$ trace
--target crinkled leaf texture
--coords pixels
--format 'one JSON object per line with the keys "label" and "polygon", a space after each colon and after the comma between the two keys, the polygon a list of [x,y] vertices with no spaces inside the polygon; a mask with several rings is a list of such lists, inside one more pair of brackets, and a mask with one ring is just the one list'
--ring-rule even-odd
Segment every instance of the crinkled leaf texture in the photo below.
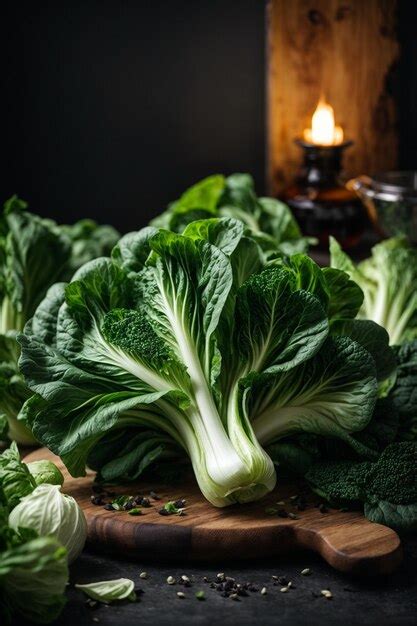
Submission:
{"label": "crinkled leaf texture", "polygon": [[349,275],[361,288],[364,294],[364,301],[359,314],[364,319],[372,320],[384,327],[388,331],[392,345],[400,344],[415,337],[417,332],[417,251],[404,236],[385,240],[373,247],[371,256],[357,265],[342,250],[336,240],[332,239],[330,244],[331,266],[346,271]]}
{"label": "crinkled leaf texture", "polygon": [[53,537],[38,537],[10,548],[0,553],[0,610],[10,624],[16,623],[15,618],[23,618],[36,623],[50,623],[58,617],[66,603],[65,590],[68,580],[68,570],[66,550]]}
{"label": "crinkled leaf texture", "polygon": [[[106,479],[135,478],[156,459],[175,458],[184,450],[189,456],[202,493],[216,506],[258,499],[273,488],[276,478],[273,463],[258,441],[267,443],[299,431],[347,439],[369,422],[377,396],[375,359],[360,343],[343,336],[329,337],[329,310],[332,295],[325,275],[314,262],[299,254],[287,263],[277,262],[264,270],[263,250],[241,223],[230,217],[193,222],[182,235],[163,229],[148,228],[121,238],[111,257],[98,259],[83,266],[69,284],[52,287],[19,340],[23,350],[19,365],[35,395],[26,402],[24,413],[36,436],[61,457],[73,475],[82,475],[88,462]],[[236,196],[257,203],[237,182]],[[346,275],[342,276],[338,288],[355,289]]]}
{"label": "crinkled leaf texture", "polygon": [[394,403],[399,415],[399,439],[417,441],[417,340],[411,342],[394,348],[397,361],[397,374],[395,382],[390,392],[390,397]]}

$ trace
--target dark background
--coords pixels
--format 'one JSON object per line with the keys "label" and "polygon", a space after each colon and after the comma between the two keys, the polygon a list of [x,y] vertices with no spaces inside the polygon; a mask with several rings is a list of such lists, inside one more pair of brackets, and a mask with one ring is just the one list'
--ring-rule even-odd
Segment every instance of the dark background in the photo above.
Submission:
{"label": "dark background", "polygon": [[[191,183],[213,172],[249,171],[254,175],[259,192],[264,191],[265,142],[264,137],[265,110],[264,79],[265,49],[264,0],[190,0],[186,1],[92,0],[64,2],[14,2],[2,19],[3,64],[2,89],[3,150],[6,162],[1,179],[0,201],[15,193],[29,201],[32,210],[66,223],[87,215],[101,222],[110,222],[123,231],[139,228]],[[415,2],[400,0],[399,31],[403,52],[395,88],[399,104],[400,167],[417,169],[417,41],[415,33]]]}

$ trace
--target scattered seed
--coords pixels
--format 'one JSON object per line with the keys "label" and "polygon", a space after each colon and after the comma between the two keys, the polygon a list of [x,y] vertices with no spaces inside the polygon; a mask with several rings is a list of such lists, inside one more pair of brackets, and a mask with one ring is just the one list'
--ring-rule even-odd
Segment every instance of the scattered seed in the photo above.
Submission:
{"label": "scattered seed", "polygon": [[200,591],[202,590],[199,591],[195,593],[195,597],[200,601],[204,601],[205,600],[205,596],[204,591]]}
{"label": "scattered seed", "polygon": [[97,623],[99,622],[99,618],[97,617],[93,617],[92,620],[93,621]]}
{"label": "scattered seed", "polygon": [[176,579],[172,576],[168,576],[166,582],[168,583],[166,584],[172,585],[176,584]]}
{"label": "scattered seed", "polygon": [[178,598],[183,599],[186,597],[184,593],[180,591],[181,592],[177,592],[177,594],[176,594]]}
{"label": "scattered seed", "polygon": [[151,507],[151,503],[149,499],[150,498],[145,497],[143,498],[142,498],[140,503],[137,504],[141,504],[144,508],[148,508]]}
{"label": "scattered seed", "polygon": [[266,595],[267,593],[267,589],[268,588],[264,587],[262,588],[260,593],[263,595]]}
{"label": "scattered seed", "polygon": [[296,495],[294,495],[290,496],[289,500],[292,501],[293,501],[297,500],[299,496],[298,495],[297,493]]}
{"label": "scattered seed", "polygon": [[285,593],[287,593],[289,590],[288,586],[284,586],[286,587],[282,587],[280,590],[280,592]]}
{"label": "scattered seed", "polygon": [[160,500],[161,498],[160,496],[156,494],[153,490],[151,490],[149,496],[150,494],[150,497],[154,500]]}
{"label": "scattered seed", "polygon": [[182,581],[187,583],[191,581],[190,580],[188,576],[184,575],[182,575],[181,578]]}
{"label": "scattered seed", "polygon": [[304,568],[306,569],[301,570],[301,575],[306,576],[310,575],[311,574],[311,570],[308,568]]}
{"label": "scattered seed", "polygon": [[106,504],[104,507],[104,509],[108,511],[112,511],[115,510],[112,504]]}
{"label": "scattered seed", "polygon": [[290,580],[287,585],[288,588],[292,588],[293,586],[293,584]]}
{"label": "scattered seed", "polygon": [[295,514],[291,512],[289,512],[288,515],[289,518],[293,520],[295,520],[300,519],[298,518],[300,517]]}
{"label": "scattered seed", "polygon": [[166,508],[162,507],[158,512],[161,516],[168,516],[172,514],[166,509]]}
{"label": "scattered seed", "polygon": [[217,574],[217,578],[220,580],[224,580],[225,576],[226,575],[222,572],[221,572]]}
{"label": "scattered seed", "polygon": [[231,594],[230,594],[229,598],[235,601],[239,601],[239,598],[237,593],[233,593]]}
{"label": "scattered seed", "polygon": [[140,573],[139,576],[142,579],[147,579],[148,577],[148,573],[145,571],[144,571]]}
{"label": "scattered seed", "polygon": [[91,503],[97,506],[98,505],[103,505],[104,503],[103,499],[101,495],[93,495],[90,497]]}
{"label": "scattered seed", "polygon": [[98,608],[98,601],[92,600],[94,599],[89,598],[85,603],[86,606],[91,609],[95,609]]}
{"label": "scattered seed", "polygon": [[321,590],[321,594],[328,599],[332,599],[333,596],[330,590],[324,589],[325,590]]}
{"label": "scattered seed", "polygon": [[283,507],[281,506],[285,506],[285,502],[281,500],[282,501],[279,501],[276,503],[277,505]]}

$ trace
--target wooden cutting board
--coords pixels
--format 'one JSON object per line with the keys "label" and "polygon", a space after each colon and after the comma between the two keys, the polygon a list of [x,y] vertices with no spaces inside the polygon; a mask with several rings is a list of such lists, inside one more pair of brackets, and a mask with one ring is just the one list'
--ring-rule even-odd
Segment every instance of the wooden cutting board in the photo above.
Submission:
{"label": "wooden cutting board", "polygon": [[[178,486],[142,482],[114,489],[115,493],[147,496],[152,489],[161,497],[161,501],[153,501],[152,508],[142,508],[142,515],[135,517],[125,512],[108,511],[91,503],[93,472],[82,478],[72,478],[59,458],[43,447],[31,453],[25,458],[26,462],[42,459],[53,460],[65,476],[63,491],[73,496],[82,508],[87,518],[89,545],[100,550],[130,558],[145,559],[218,561],[222,563],[233,559],[246,560],[278,556],[291,550],[307,548],[316,551],[333,567],[343,572],[371,575],[391,573],[402,560],[402,550],[398,535],[387,527],[369,522],[360,512],[341,512],[334,509],[322,514],[313,504],[318,500],[312,495],[308,499],[307,510],[298,512],[288,499],[297,492],[291,483],[280,483],[274,492],[259,502],[217,509],[203,498],[192,476]],[[166,501],[186,498],[186,515],[161,516],[158,511]],[[265,508],[285,500],[285,510],[295,512],[299,519],[282,518],[266,514]]]}

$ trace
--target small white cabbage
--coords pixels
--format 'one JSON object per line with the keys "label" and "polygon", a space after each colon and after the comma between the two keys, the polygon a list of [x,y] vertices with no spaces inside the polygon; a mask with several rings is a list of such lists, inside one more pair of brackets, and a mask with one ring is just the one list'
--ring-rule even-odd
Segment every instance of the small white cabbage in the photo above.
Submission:
{"label": "small white cabbage", "polygon": [[33,529],[41,536],[53,535],[67,550],[69,563],[75,560],[83,549],[87,535],[87,526],[84,514],[74,498],[65,494],[61,494],[61,485],[41,484],[30,494],[22,498],[20,502],[11,512],[9,518],[9,525],[16,530],[20,527]]}

